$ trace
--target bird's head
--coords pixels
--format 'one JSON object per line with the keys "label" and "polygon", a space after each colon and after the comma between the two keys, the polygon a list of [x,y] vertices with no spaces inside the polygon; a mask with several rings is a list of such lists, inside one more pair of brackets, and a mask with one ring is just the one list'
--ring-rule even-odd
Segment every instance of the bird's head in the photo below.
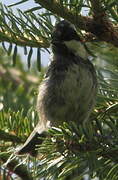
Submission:
{"label": "bird's head", "polygon": [[78,35],[74,26],[75,25],[70,24],[68,21],[64,20],[61,21],[55,25],[55,27],[52,33],[52,43],[57,43],[55,42],[60,43],[64,43],[64,42],[73,40],[80,41],[80,37]]}
{"label": "bird's head", "polygon": [[52,42],[51,40],[52,45],[53,45],[60,48],[66,46],[67,49],[72,52],[76,55],[78,55],[85,59],[86,59],[87,55],[87,54],[82,42],[81,43],[81,39],[76,30],[73,24],[72,24],[65,20],[63,20],[61,21],[55,25],[54,29],[52,33]]}

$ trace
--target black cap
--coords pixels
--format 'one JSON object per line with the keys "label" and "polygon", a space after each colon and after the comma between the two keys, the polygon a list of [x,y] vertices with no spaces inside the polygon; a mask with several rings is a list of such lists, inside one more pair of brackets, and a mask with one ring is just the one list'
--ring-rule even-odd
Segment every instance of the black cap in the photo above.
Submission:
{"label": "black cap", "polygon": [[73,40],[81,41],[81,40],[78,34],[77,33],[75,28],[74,25],[73,25],[67,21],[65,20],[63,20],[61,21],[55,25],[55,27],[52,33],[52,43],[55,42],[61,42]]}

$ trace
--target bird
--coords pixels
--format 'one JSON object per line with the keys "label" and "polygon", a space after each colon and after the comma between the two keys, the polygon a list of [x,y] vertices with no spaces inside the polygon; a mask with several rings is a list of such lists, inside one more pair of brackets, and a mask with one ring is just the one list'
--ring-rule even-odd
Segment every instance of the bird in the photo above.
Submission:
{"label": "bird", "polygon": [[39,87],[37,99],[37,103],[36,107],[39,114],[40,119],[38,123],[24,144],[17,152],[18,156],[27,153],[33,156],[37,156],[37,151],[36,149],[37,145],[43,143],[43,141],[40,137],[45,137],[47,132],[49,128],[53,127],[57,127],[57,128],[65,122],[69,122],[74,121],[78,126],[82,124],[90,121],[90,115],[95,105],[97,92],[97,81],[96,72],[94,67],[92,63],[89,59],[89,55],[85,47],[83,42],[78,34],[76,29],[73,24],[66,20],[62,20],[55,24],[53,31],[51,35],[51,49],[52,53],[51,57],[50,64],[43,80]]}

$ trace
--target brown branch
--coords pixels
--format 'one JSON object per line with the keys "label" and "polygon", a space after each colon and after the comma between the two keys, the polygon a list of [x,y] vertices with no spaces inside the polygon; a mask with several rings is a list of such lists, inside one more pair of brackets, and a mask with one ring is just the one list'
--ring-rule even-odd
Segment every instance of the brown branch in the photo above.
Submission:
{"label": "brown branch", "polygon": [[[90,37],[95,38],[101,41],[104,41],[112,44],[118,47],[118,27],[115,27],[112,22],[108,18],[105,9],[101,4],[101,1],[99,0],[90,0],[91,4],[91,8],[93,13],[93,17],[77,15],[77,13],[73,11],[72,11],[65,7],[60,4],[59,1],[53,0],[34,0],[35,2],[39,4],[46,9],[50,11],[54,14],[65,19],[66,19],[72,23],[78,28],[82,30],[84,30],[88,33],[93,33],[91,34],[95,35]],[[28,46],[33,47],[48,48],[49,46],[49,41],[42,37],[39,37],[32,39],[29,38],[24,34],[21,36],[14,32],[14,33],[7,32],[0,30],[0,40],[1,42],[5,41],[7,42],[16,44],[20,46]]]}
{"label": "brown branch", "polygon": [[91,29],[90,27],[90,32],[91,32],[96,35],[99,39],[100,40],[112,43],[113,44],[116,46],[118,46],[118,30],[114,27],[112,23],[108,17],[104,7],[103,6],[102,2],[99,0],[90,0],[93,13],[93,21]]}
{"label": "brown branch", "polygon": [[91,6],[93,13],[94,16],[99,16],[99,13],[100,15],[103,11],[104,10],[102,5],[100,1],[101,0],[90,0],[91,4]]}
{"label": "brown branch", "polygon": [[[27,167],[26,166],[22,164],[18,166],[19,162],[18,160],[12,160],[6,165],[8,169],[8,170],[14,173],[19,176],[22,180],[33,180],[32,176],[31,175],[27,170]],[[0,159],[3,163],[7,163],[5,162],[9,159],[9,155],[4,154],[0,154]]]}
{"label": "brown branch", "polygon": [[88,25],[89,27],[91,23],[92,24],[93,21],[92,18],[84,16],[79,15],[77,16],[78,15],[74,12],[73,12],[67,8],[61,5],[58,1],[54,0],[53,1],[53,2],[50,0],[34,0],[35,2],[39,4],[46,9],[52,12],[53,14],[58,15],[58,16],[68,20],[69,21],[79,28],[87,31],[88,29]]}
{"label": "brown branch", "polygon": [[35,2],[39,4],[46,9],[59,16],[65,19],[66,19],[77,26],[79,28],[86,31],[87,32],[93,33],[98,39],[98,40],[105,41],[114,45],[118,47],[118,32],[116,27],[116,29],[108,18],[105,11],[101,5],[101,4],[99,0],[95,1],[96,0],[91,0],[91,3],[93,11],[93,18],[79,15],[77,17],[77,14],[62,6],[58,1],[44,0],[35,0]]}

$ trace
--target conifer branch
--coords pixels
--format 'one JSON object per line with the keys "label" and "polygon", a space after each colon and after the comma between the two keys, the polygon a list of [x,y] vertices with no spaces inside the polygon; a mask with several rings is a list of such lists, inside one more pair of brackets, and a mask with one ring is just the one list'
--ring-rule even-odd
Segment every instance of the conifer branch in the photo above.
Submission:
{"label": "conifer branch", "polygon": [[59,1],[54,0],[53,2],[50,0],[35,0],[35,2],[39,4],[46,9],[50,11],[54,14],[56,14],[56,15],[65,19],[66,19],[79,28],[87,31],[88,30],[88,26],[92,26],[91,25],[93,21],[91,17],[83,16],[77,14],[76,12],[72,11],[64,6],[62,5],[61,4]]}
{"label": "conifer branch", "polygon": [[45,39],[40,39],[40,38],[34,41],[33,39],[29,39],[28,36],[26,39],[25,35],[23,36],[18,36],[14,34],[14,36],[13,38],[9,32],[6,32],[0,31],[0,41],[3,42],[5,41],[6,42],[17,44],[18,46],[22,46],[24,47],[26,46],[40,48],[38,47],[43,48],[48,48],[49,46],[49,42],[44,40]]}
{"label": "conifer branch", "polygon": [[112,43],[113,45],[118,46],[118,33],[117,29],[107,17],[106,14],[105,10],[102,8],[101,3],[97,0],[97,4],[95,0],[91,0],[91,4],[93,9],[93,18],[79,15],[78,16],[76,12],[72,12],[65,7],[64,7],[57,1],[43,0],[35,0],[35,2],[39,4],[43,7],[55,14],[59,16],[68,20],[74,24],[79,28],[86,31],[86,32],[93,33],[99,40],[109,42],[107,43]]}
{"label": "conifer branch", "polygon": [[[18,166],[19,162],[18,160],[13,160],[15,159],[12,160],[6,164],[7,169],[12,173],[14,173],[19,176],[22,180],[33,180],[33,179],[30,173],[29,172],[28,170],[27,172],[27,167],[24,165],[23,164],[19,165]],[[3,163],[7,163],[5,162],[9,159],[9,155],[7,154],[2,154],[4,153],[0,154],[0,159]]]}
{"label": "conifer branch", "polygon": [[91,32],[97,36],[100,40],[105,41],[109,43],[111,43],[116,46],[118,46],[118,31],[117,29],[118,27],[116,28],[108,17],[105,6],[104,6],[103,2],[102,2],[99,0],[93,1],[95,0],[90,0],[91,4],[91,6],[93,14],[93,21],[91,29],[90,27],[90,32]]}

